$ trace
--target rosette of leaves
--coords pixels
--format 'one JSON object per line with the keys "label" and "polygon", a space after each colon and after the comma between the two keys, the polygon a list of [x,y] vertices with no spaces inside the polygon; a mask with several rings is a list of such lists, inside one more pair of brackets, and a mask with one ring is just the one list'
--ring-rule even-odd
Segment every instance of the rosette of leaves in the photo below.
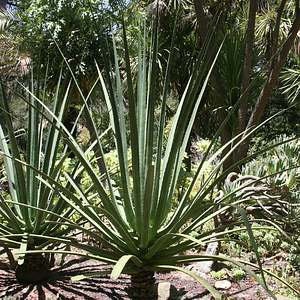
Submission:
{"label": "rosette of leaves", "polygon": [[[67,157],[67,150],[62,143],[59,126],[51,116],[42,114],[39,109],[40,105],[29,93],[24,100],[27,104],[28,124],[23,134],[26,141],[26,147],[20,147],[19,138],[20,132],[15,131],[13,125],[13,119],[11,114],[8,100],[1,85],[0,98],[0,152],[3,160],[4,174],[1,179],[6,188],[0,190],[0,214],[1,218],[0,231],[0,245],[8,249],[18,249],[22,252],[29,250],[54,249],[63,240],[63,236],[70,232],[70,228],[63,226],[62,222],[71,218],[74,212],[73,208],[69,206],[37,178],[41,172],[54,180],[60,181],[61,173],[64,168],[64,162]],[[50,258],[39,253],[35,254],[24,254],[19,256],[16,268],[16,278],[23,283],[32,283],[44,280],[48,277],[51,264]],[[61,95],[60,88],[60,81],[54,99],[53,113],[57,118],[57,122],[62,120],[67,102],[68,89]],[[62,186],[68,186],[67,182]]]}
{"label": "rosette of leaves", "polygon": [[[103,97],[110,113],[110,124],[114,134],[120,180],[115,182],[107,167],[100,136],[93,116],[93,112],[77,83],[92,132],[91,136],[96,138],[91,148],[102,157],[103,161],[101,176],[73,137],[58,119],[52,114],[53,119],[60,125],[60,131],[69,147],[92,182],[90,187],[84,189],[72,174],[64,174],[75,193],[71,190],[65,188],[56,181],[42,174],[41,179],[47,186],[74,209],[89,224],[89,228],[81,227],[82,231],[98,243],[88,244],[68,240],[81,250],[77,252],[67,251],[56,251],[56,253],[76,254],[115,265],[110,276],[115,279],[122,273],[131,274],[132,299],[157,299],[154,272],[177,270],[188,274],[209,290],[215,299],[221,299],[222,295],[202,277],[181,266],[197,261],[220,261],[238,266],[255,277],[257,281],[267,288],[264,276],[261,266],[254,266],[261,271],[262,279],[246,266],[252,263],[220,255],[186,254],[193,248],[220,239],[229,233],[247,230],[251,233],[250,221],[234,221],[239,227],[232,230],[232,224],[225,224],[210,230],[204,230],[204,225],[232,207],[238,206],[246,200],[238,198],[228,202],[223,206],[218,205],[226,200],[239,189],[219,199],[218,203],[206,200],[222,182],[230,170],[222,170],[222,165],[227,156],[218,161],[204,180],[196,193],[191,194],[199,176],[203,170],[206,161],[214,161],[228,144],[211,153],[218,139],[221,128],[216,133],[205,153],[190,183],[175,205],[173,200],[181,169],[189,136],[210,75],[220,50],[215,51],[215,56],[208,55],[212,52],[211,44],[206,44],[193,68],[192,75],[181,99],[165,144],[164,130],[166,125],[166,101],[169,90],[169,79],[172,62],[172,49],[170,52],[167,71],[164,78],[163,91],[159,90],[157,58],[158,49],[157,44],[158,25],[155,19],[151,34],[152,42],[150,48],[146,42],[147,29],[141,44],[139,53],[137,83],[133,84],[125,28],[123,31],[127,80],[127,99],[123,96],[124,87],[121,80],[118,54],[115,44],[113,48],[115,58],[112,70],[109,65],[104,73],[98,68],[99,81]],[[251,128],[246,131],[242,139],[234,138],[232,151],[256,130]],[[50,113],[45,105],[35,97],[39,104]],[[160,112],[158,119],[155,109],[158,104]],[[93,203],[93,197],[100,199],[98,203]],[[27,251],[27,253],[37,253],[40,251]],[[98,247],[101,242],[106,247]],[[73,78],[76,83],[76,76],[72,73]]]}

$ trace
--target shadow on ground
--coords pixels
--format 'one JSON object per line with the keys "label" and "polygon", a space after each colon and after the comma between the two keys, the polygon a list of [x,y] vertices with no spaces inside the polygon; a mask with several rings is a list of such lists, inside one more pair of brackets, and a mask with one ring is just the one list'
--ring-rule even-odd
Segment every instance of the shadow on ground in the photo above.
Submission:
{"label": "shadow on ground", "polygon": [[[92,263],[83,259],[73,259],[60,266],[52,268],[50,279],[46,282],[36,285],[23,285],[18,283],[15,278],[15,272],[6,268],[2,269],[0,276],[0,297],[6,297],[16,299],[87,299],[126,299],[126,288],[129,284],[129,278],[121,278],[117,281],[111,280],[107,276],[109,269],[104,265],[100,263]],[[79,281],[72,281],[73,278],[77,276],[83,276],[87,277]]]}
{"label": "shadow on ground", "polygon": [[[55,299],[85,299],[89,300],[100,299],[106,300],[110,299],[121,300],[129,299],[127,291],[130,284],[130,280],[128,276],[121,277],[117,280],[111,280],[108,275],[112,269],[107,266],[97,262],[92,262],[83,258],[68,260],[60,266],[56,266],[52,270],[50,279],[46,282],[36,285],[24,285],[20,284],[16,281],[14,271],[10,270],[8,265],[3,264],[0,273],[0,299],[17,299],[21,300],[30,299],[46,300]],[[172,286],[170,299],[200,299],[207,294],[203,289],[197,293],[190,296],[187,295],[188,290],[182,287]]]}

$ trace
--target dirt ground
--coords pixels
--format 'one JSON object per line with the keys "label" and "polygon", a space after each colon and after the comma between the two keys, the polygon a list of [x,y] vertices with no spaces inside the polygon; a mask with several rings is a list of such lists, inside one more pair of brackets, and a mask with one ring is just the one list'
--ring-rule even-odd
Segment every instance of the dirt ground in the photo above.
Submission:
{"label": "dirt ground", "polygon": [[[127,294],[130,281],[128,276],[123,276],[116,281],[108,278],[109,268],[104,264],[94,261],[75,258],[71,258],[62,264],[54,267],[52,270],[52,276],[49,281],[38,285],[22,285],[16,282],[14,271],[10,270],[9,266],[6,260],[0,257],[0,299],[37,299],[41,300],[60,299],[88,299],[86,300],[99,299],[107,300],[110,299],[117,299],[121,300],[130,299]],[[171,282],[171,296],[167,299],[211,299],[207,291],[199,284],[185,275],[177,272],[169,272],[171,273],[157,274],[157,282]],[[265,299],[269,299],[265,292],[251,279],[247,278],[237,283],[233,282],[231,288],[224,293],[232,299],[248,300]],[[72,281],[70,277],[85,275],[89,276],[91,273],[96,274],[91,278],[86,278],[79,281]],[[212,282],[214,280],[207,278]]]}

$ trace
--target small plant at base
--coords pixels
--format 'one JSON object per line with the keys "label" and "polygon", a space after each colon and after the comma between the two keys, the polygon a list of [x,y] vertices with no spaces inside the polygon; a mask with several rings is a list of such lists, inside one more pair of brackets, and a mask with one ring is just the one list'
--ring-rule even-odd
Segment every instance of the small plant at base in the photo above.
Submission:
{"label": "small plant at base", "polygon": [[234,268],[231,270],[231,274],[232,278],[236,281],[239,281],[245,278],[246,276],[246,275],[245,271],[239,268]]}
{"label": "small plant at base", "polygon": [[222,269],[218,271],[211,271],[210,273],[212,277],[213,278],[217,280],[221,280],[226,279],[229,277],[228,272],[228,270],[226,269]]}

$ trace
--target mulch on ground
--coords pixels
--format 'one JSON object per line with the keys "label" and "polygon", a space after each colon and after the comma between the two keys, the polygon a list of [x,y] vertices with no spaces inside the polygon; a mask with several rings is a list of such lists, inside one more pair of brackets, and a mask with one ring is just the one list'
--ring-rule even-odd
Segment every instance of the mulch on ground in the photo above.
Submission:
{"label": "mulch on ground", "polygon": [[[95,261],[87,260],[80,258],[70,257],[67,261],[54,267],[52,271],[51,279],[47,282],[36,285],[21,285],[16,281],[14,271],[10,269],[7,261],[3,258],[0,262],[0,298],[3,299],[33,300],[70,299],[85,299],[89,300],[100,299],[106,300],[113,299],[125,300],[129,299],[127,292],[130,285],[130,280],[129,276],[122,276],[117,280],[111,280],[108,275],[110,268],[102,263]],[[187,300],[198,299],[211,299],[207,291],[199,284],[185,275],[177,272],[169,272],[171,273],[157,274],[157,282],[170,282],[172,285],[170,299],[183,299]],[[233,283],[230,289],[226,291],[227,295],[234,299],[246,300],[269,299],[265,292],[252,280],[248,278],[238,283]],[[87,276],[81,280],[73,280],[83,275]]]}

